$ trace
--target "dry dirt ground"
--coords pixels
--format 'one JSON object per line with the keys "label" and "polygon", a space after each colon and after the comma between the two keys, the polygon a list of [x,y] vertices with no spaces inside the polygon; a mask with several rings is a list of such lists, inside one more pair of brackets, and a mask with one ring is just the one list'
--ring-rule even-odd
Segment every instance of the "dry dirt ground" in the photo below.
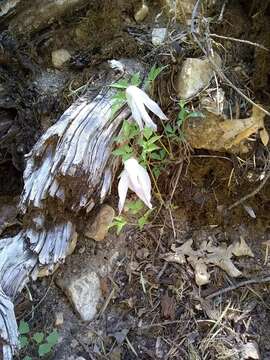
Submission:
{"label": "dry dirt ground", "polygon": [[[53,275],[29,284],[16,301],[16,318],[28,321],[32,333],[39,331],[48,333],[54,328],[57,317],[64,316],[57,328],[60,335],[59,343],[46,359],[108,359],[112,360],[155,359],[256,359],[258,348],[262,359],[270,359],[270,319],[269,282],[256,281],[270,276],[267,242],[270,238],[270,182],[248,200],[248,206],[257,214],[254,219],[241,204],[226,212],[233,203],[258,187],[255,181],[266,167],[269,151],[256,141],[250,153],[241,162],[235,155],[198,150],[193,151],[182,144],[175,150],[181,161],[167,166],[158,183],[164,203],[155,214],[152,220],[142,230],[128,224],[118,237],[113,228],[104,242],[96,243],[81,236],[75,251]],[[17,55],[4,54],[11,59],[7,67],[3,54],[0,61],[5,70],[0,79],[9,83],[9,101],[1,101],[0,112],[10,121],[16,120],[12,140],[6,139],[5,147],[0,145],[0,199],[5,208],[20,194],[22,186],[23,155],[29,151],[38,137],[80,93],[73,90],[85,84],[95,75],[100,64],[108,59],[124,57],[137,58],[148,66],[153,65],[153,58],[160,65],[171,65],[161,77],[155,96],[163,102],[163,108],[173,121],[177,115],[176,107],[169,102],[168,92],[174,96],[172,82],[174,75],[185,57],[203,55],[190,40],[181,45],[176,39],[157,51],[151,46],[151,31],[156,16],[160,10],[158,2],[149,2],[150,13],[144,22],[137,24],[134,19],[137,3],[109,7],[111,2],[73,14],[43,31],[32,36],[29,42],[19,35]],[[101,279],[103,301],[93,322],[83,323],[74,312],[67,298],[55,283],[65,272],[76,273],[88,267],[94,256],[104,253],[104,264],[111,249],[117,249],[118,257],[112,272]],[[269,52],[248,44],[217,38],[218,46],[226,48],[225,70],[227,74],[236,85],[269,110]],[[190,263],[180,264],[165,261],[164,257],[171,251],[172,244],[178,247],[192,238],[194,249],[200,249],[203,243],[211,241],[214,245],[231,244],[244,238],[255,257],[234,257],[233,262],[243,274],[235,280],[218,267],[210,266],[211,282],[199,288],[194,279],[194,270]],[[227,1],[222,19],[211,24],[211,32],[222,36],[247,39],[270,48],[270,8],[269,1]],[[48,96],[40,93],[39,84],[31,83],[36,70],[51,68],[50,54],[54,47],[71,47],[75,50],[68,67],[56,75],[56,92]],[[224,83],[224,88],[233,112],[243,118],[250,110],[249,104]],[[17,231],[21,219],[10,208],[8,233]],[[159,20],[160,24],[175,30],[175,37],[182,28],[163,14]],[[27,354],[37,359],[35,346],[30,345],[16,357],[22,360]],[[217,2],[209,16],[219,16],[223,2]],[[118,203],[114,192],[106,202],[116,209]],[[2,41],[10,42],[11,54],[13,44],[9,34],[2,32]],[[268,116],[265,125],[270,130]],[[69,33],[78,35],[70,38]]]}

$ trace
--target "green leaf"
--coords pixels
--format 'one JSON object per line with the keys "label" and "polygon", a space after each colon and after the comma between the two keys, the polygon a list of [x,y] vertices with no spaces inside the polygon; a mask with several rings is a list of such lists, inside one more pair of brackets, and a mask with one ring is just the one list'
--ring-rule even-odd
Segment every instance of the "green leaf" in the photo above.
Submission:
{"label": "green leaf", "polygon": [[175,132],[175,128],[174,130],[170,124],[167,124],[165,127],[165,132],[168,134],[174,134]]}
{"label": "green leaf", "polygon": [[57,331],[55,330],[53,331],[48,335],[46,339],[49,344],[53,347],[54,346],[58,343],[59,335]]}
{"label": "green leaf", "polygon": [[24,334],[28,334],[30,330],[28,323],[23,320],[21,320],[19,324],[19,332],[22,336]]}
{"label": "green leaf", "polygon": [[152,211],[152,209],[151,209],[147,211],[143,216],[138,219],[138,225],[141,231],[143,229],[144,225],[148,224],[149,223],[149,219],[148,218],[150,214]]}
{"label": "green leaf", "polygon": [[129,85],[128,80],[124,79],[123,80],[119,80],[119,81],[112,84],[109,86],[111,87],[119,89],[126,89]]}
{"label": "green leaf", "polygon": [[158,178],[160,176],[161,172],[160,168],[158,167],[154,167],[153,170],[152,170],[155,177],[156,178]]}
{"label": "green leaf", "polygon": [[45,344],[40,344],[38,349],[38,353],[40,357],[42,357],[47,354],[51,352],[52,348],[52,345],[48,343],[43,343]]}
{"label": "green leaf", "polygon": [[140,133],[139,127],[138,127],[136,123],[125,120],[123,123],[123,125],[122,129],[123,135],[125,140],[129,140],[132,139]]}
{"label": "green leaf", "polygon": [[128,223],[127,222],[123,217],[119,216],[117,217],[115,217],[112,223],[109,227],[109,228],[113,227],[117,227],[116,228],[117,235],[119,235],[124,226]]}
{"label": "green leaf", "polygon": [[154,131],[150,128],[146,127],[143,129],[143,134],[144,136],[147,140],[152,136],[153,132]]}
{"label": "green leaf", "polygon": [[42,342],[44,339],[44,333],[42,332],[37,332],[32,336],[34,337],[32,337],[34,341],[38,344],[42,343]]}
{"label": "green leaf", "polygon": [[146,82],[151,82],[155,80],[158,76],[168,65],[161,67],[156,67],[155,65],[153,66],[152,66],[148,74]]}
{"label": "green leaf", "polygon": [[179,113],[178,116],[178,121],[177,121],[179,128],[182,125],[186,118],[187,118],[188,114],[187,110],[184,108],[182,108]]}
{"label": "green leaf", "polygon": [[195,112],[190,112],[187,117],[187,118],[194,117],[204,117],[203,113],[201,112],[197,112],[193,111]]}
{"label": "green leaf", "polygon": [[25,336],[21,336],[19,337],[20,347],[22,348],[26,347],[29,343],[29,341],[27,337]]}
{"label": "green leaf", "polygon": [[127,205],[128,210],[130,210],[133,215],[134,213],[134,215],[138,213],[143,207],[144,206],[142,201],[141,200],[137,200],[135,201],[130,201]]}
{"label": "green leaf", "polygon": [[150,154],[150,158],[154,160],[161,160],[160,154],[156,152],[154,152]]}
{"label": "green leaf", "polygon": [[140,77],[140,73],[139,72],[134,74],[133,75],[131,79],[131,85],[138,86],[140,85],[141,81]]}
{"label": "green leaf", "polygon": [[181,109],[183,109],[184,108],[186,104],[185,100],[180,100],[179,103]]}
{"label": "green leaf", "polygon": [[162,137],[163,136],[159,136],[158,135],[151,137],[147,142],[147,144],[153,144],[154,143]]}
{"label": "green leaf", "polygon": [[32,357],[28,356],[26,356],[22,359],[25,360],[32,360]]}
{"label": "green leaf", "polygon": [[159,153],[160,155],[161,160],[164,160],[167,154],[165,150],[166,149],[161,149]]}
{"label": "green leaf", "polygon": [[127,154],[131,154],[133,151],[133,150],[130,146],[126,144],[126,145],[123,146],[116,149],[112,152],[115,156],[123,156]]}
{"label": "green leaf", "polygon": [[152,152],[158,149],[160,149],[160,147],[155,144],[146,144],[146,146],[144,150],[146,153]]}

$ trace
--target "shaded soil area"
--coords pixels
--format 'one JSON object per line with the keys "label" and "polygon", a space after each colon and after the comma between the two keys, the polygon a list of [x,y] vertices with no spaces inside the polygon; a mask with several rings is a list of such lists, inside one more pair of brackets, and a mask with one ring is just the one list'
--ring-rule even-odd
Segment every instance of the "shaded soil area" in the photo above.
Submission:
{"label": "shaded soil area", "polygon": [[[159,209],[150,223],[141,230],[129,224],[119,238],[112,231],[105,242],[98,243],[81,238],[75,251],[52,277],[40,279],[23,291],[16,304],[17,317],[28,321],[33,333],[40,331],[48,333],[57,326],[60,335],[59,343],[47,359],[104,359],[117,360],[148,359],[245,359],[245,343],[256,343],[263,359],[270,359],[270,314],[269,287],[267,283],[247,285],[210,297],[218,290],[233,287],[240,282],[269,276],[268,242],[270,238],[270,189],[269,182],[246,202],[227,211],[232,204],[258,188],[258,180],[268,172],[269,150],[254,137],[252,150],[243,156],[199,150],[193,151],[184,142],[174,146],[180,162],[167,165],[158,183],[165,205]],[[182,28],[174,19],[169,21],[165,11],[160,16],[160,2],[149,2],[150,13],[143,23],[137,23],[133,16],[140,7],[140,1],[102,1],[94,2],[36,32],[25,34],[8,29],[8,24],[1,25],[0,45],[0,200],[8,195],[18,196],[22,188],[22,173],[25,165],[24,158],[40,136],[78,96],[83,94],[106,60],[114,58],[137,58],[149,68],[155,63],[168,66],[155,89],[155,94],[173,123],[177,117],[178,106],[169,99],[175,97],[174,80],[185,57],[203,55],[188,38],[182,43],[176,39]],[[269,111],[270,52],[253,45],[238,42],[229,38],[245,39],[270,49],[270,1],[228,1],[222,13],[222,2],[218,2],[211,10],[211,16],[222,17],[211,26],[211,32],[226,38],[215,38],[217,47],[224,56],[224,71],[234,84]],[[123,244],[114,273],[102,279],[102,295],[105,302],[100,307],[96,319],[89,324],[81,322],[68,301],[53,280],[68,268],[77,271],[89,263],[98,250],[114,248],[120,240]],[[210,241],[217,246],[223,243],[229,245],[243,237],[254,254],[251,258],[241,257],[232,260],[243,275],[236,280],[217,267],[210,267],[211,282],[201,288],[195,284],[193,267],[187,262],[183,265],[163,261],[173,245],[179,246],[192,238],[195,249],[200,249],[204,241]],[[251,110],[251,105],[229,86],[223,84],[230,106],[227,110],[243,119]],[[167,26],[173,34],[170,41],[157,49],[151,43],[151,32],[156,20],[160,26]],[[52,66],[51,52],[63,47],[71,53],[70,61],[59,70]],[[34,342],[21,352],[18,359],[30,354],[33,359],[38,359]],[[5,235],[18,228],[20,215],[15,223],[6,222]],[[117,199],[113,194],[107,202],[116,208]],[[56,319],[60,312],[63,316],[63,323],[56,325]],[[265,117],[266,129],[270,130],[269,118]]]}

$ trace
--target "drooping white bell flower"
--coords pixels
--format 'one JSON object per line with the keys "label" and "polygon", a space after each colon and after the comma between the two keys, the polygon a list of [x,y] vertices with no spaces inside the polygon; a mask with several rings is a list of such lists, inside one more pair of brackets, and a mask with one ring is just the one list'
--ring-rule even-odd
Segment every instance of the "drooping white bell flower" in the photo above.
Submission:
{"label": "drooping white bell flower", "polygon": [[136,86],[131,85],[126,88],[126,94],[127,102],[132,112],[132,116],[137,123],[141,131],[145,126],[151,128],[156,131],[157,127],[147,112],[145,108],[146,107],[152,112],[156,115],[162,120],[166,120],[167,118],[160,108],[158,104],[151,99],[145,92]]}
{"label": "drooping white bell flower", "polygon": [[151,199],[151,181],[146,169],[141,166],[136,159],[130,158],[124,162],[124,170],[122,171],[118,185],[119,205],[118,203],[119,212],[120,214],[123,209],[128,189],[131,189],[145,204],[147,206],[151,209],[152,208]]}

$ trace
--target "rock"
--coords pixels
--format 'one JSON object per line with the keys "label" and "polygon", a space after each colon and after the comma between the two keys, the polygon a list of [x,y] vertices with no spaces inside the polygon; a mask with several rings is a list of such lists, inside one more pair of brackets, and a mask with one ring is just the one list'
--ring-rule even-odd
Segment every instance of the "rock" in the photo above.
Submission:
{"label": "rock", "polygon": [[253,342],[249,342],[245,344],[240,348],[241,359],[260,359],[260,356],[258,347],[257,343]]}
{"label": "rock", "polygon": [[[208,59],[188,58],[184,62],[181,70],[178,76],[176,86],[177,91],[179,98],[185,100],[195,96],[204,88],[208,86],[209,83],[214,75],[214,72],[210,63]],[[221,66],[221,61],[220,56],[216,55],[211,59],[219,66]]]}
{"label": "rock", "polygon": [[162,44],[165,40],[167,36],[167,28],[154,28],[152,32],[152,43],[154,46],[158,46]]}
{"label": "rock", "polygon": [[141,22],[145,19],[149,12],[149,10],[148,6],[143,3],[140,9],[135,13],[134,17],[136,21],[137,22]]}
{"label": "rock", "polygon": [[259,132],[263,129],[265,129],[264,120],[265,115],[263,111],[254,106],[251,117],[243,119],[226,119],[222,117],[209,112],[203,112],[204,117],[189,118],[184,124],[184,130],[186,139],[193,148],[200,149],[205,149],[213,151],[230,152],[230,153],[241,154],[247,153],[251,148],[251,144],[248,140],[251,135]]}
{"label": "rock", "polygon": [[163,0],[163,5],[166,8],[169,15],[175,17],[183,23],[188,23],[191,18],[192,12],[194,7],[196,3],[196,0]]}
{"label": "rock", "polygon": [[213,113],[217,115],[222,115],[223,113],[224,107],[224,103],[227,103],[225,97],[225,93],[221,88],[217,88],[219,89],[213,91],[206,96],[202,97],[200,102],[202,107],[208,111]]}
{"label": "rock", "polygon": [[60,49],[53,51],[51,55],[52,59],[52,63],[54,67],[60,69],[66,62],[70,60],[71,56],[69,52],[65,49]]}
{"label": "rock", "polygon": [[[197,0],[161,0],[161,4],[165,9],[170,17],[171,17],[178,20],[182,23],[185,24],[190,25],[192,16],[193,9],[196,4]],[[216,0],[208,0],[203,6],[203,16],[207,17],[208,15],[209,10],[211,10],[216,4]],[[200,12],[200,7],[199,5],[197,12],[198,15]]]}
{"label": "rock", "polygon": [[88,238],[91,238],[97,241],[103,241],[108,233],[109,227],[112,223],[113,220],[115,216],[115,212],[113,208],[112,207],[108,205],[103,205],[105,206],[102,206],[94,221],[90,226],[90,227],[86,229],[85,234]]}
{"label": "rock", "polygon": [[73,348],[73,349],[77,347],[78,345],[79,347],[79,343],[76,339],[72,339],[71,343],[70,344],[71,348]]}
{"label": "rock", "polygon": [[64,317],[62,312],[57,312],[55,315],[55,326],[61,326],[64,322]]}
{"label": "rock", "polygon": [[100,280],[97,274],[93,270],[89,270],[80,274],[73,274],[70,276],[61,278],[57,278],[57,283],[62,289],[70,300],[75,310],[83,321],[91,321],[95,316],[97,312],[97,306],[99,302],[101,297],[101,293]]}

